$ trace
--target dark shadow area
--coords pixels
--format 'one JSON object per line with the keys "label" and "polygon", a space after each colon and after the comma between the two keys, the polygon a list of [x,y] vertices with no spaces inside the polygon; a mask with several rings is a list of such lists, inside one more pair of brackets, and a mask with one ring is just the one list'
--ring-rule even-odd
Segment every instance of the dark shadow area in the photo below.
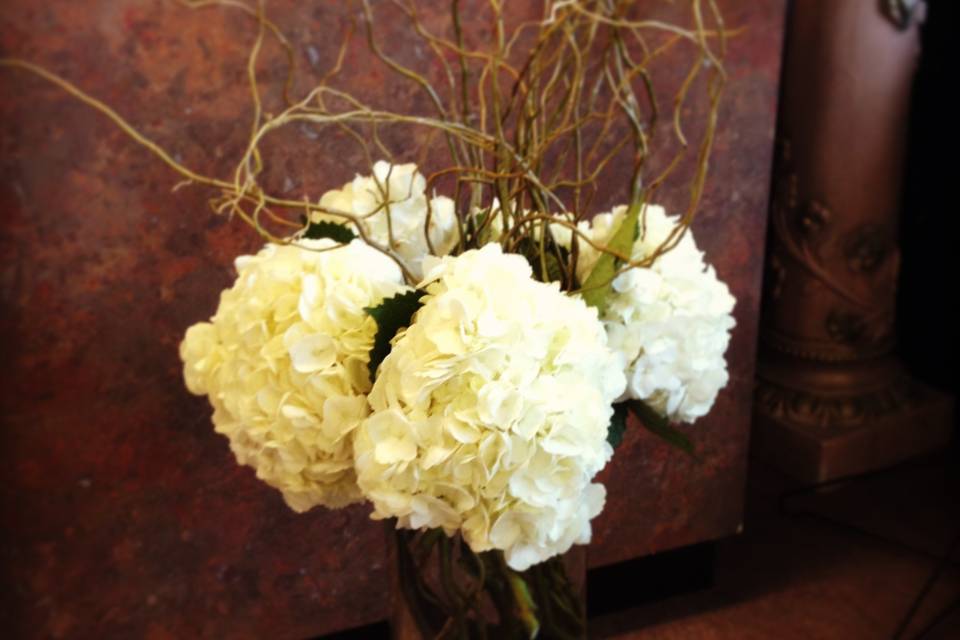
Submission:
{"label": "dark shadow area", "polygon": [[714,568],[716,553],[716,543],[708,542],[639,558],[608,566],[591,569],[587,575],[587,605],[588,617],[592,619],[711,587],[714,583]]}
{"label": "dark shadow area", "polygon": [[957,393],[958,313],[955,303],[957,264],[957,167],[956,154],[959,124],[960,98],[953,88],[956,79],[955,54],[957,3],[946,0],[928,0],[927,19],[923,27],[923,53],[914,86],[901,221],[901,268],[897,310],[899,353],[914,376],[948,391]]}
{"label": "dark shadow area", "polygon": [[388,621],[377,622],[377,623],[322,636],[323,640],[388,640],[391,636]]}

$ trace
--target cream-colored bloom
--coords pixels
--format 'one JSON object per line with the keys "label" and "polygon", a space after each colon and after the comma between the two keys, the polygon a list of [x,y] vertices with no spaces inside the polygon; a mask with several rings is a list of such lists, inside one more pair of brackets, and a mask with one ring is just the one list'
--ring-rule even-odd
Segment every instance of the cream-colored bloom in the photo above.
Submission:
{"label": "cream-colored bloom", "polygon": [[336,508],[362,499],[353,472],[352,431],[369,414],[365,395],[371,386],[366,366],[377,324],[363,310],[405,288],[397,264],[359,240],[335,249],[333,240],[301,240],[302,247],[268,245],[256,255],[236,259],[238,278],[232,287],[222,292],[218,310],[211,320],[189,327],[180,349],[186,383],[192,393],[209,396],[215,429],[226,436],[239,463],[253,467],[260,479],[280,490],[290,507],[300,512],[319,504]]}
{"label": "cream-colored bloom", "polygon": [[369,398],[372,412],[357,431],[354,446],[359,486],[374,505],[374,518],[396,517],[405,528],[441,527],[450,535],[459,529],[473,550],[503,549],[511,567],[520,570],[591,539],[590,520],[603,509],[605,488],[590,481],[612,456],[606,437],[614,400],[622,393],[625,383],[620,358],[607,347],[603,325],[581,299],[563,294],[556,283],[545,284],[533,281],[528,263],[520,255],[504,254],[496,243],[453,257],[425,261],[426,297],[411,326],[400,332],[380,369]]}
{"label": "cream-colored bloom", "polygon": [[[631,269],[617,277],[613,284],[612,299],[602,318],[608,334],[610,346],[622,354],[626,363],[627,397],[643,400],[672,420],[690,423],[709,412],[719,391],[728,381],[725,353],[735,321],[731,315],[735,301],[726,284],[719,280],[713,268],[705,264],[703,254],[696,246],[692,232],[688,229],[676,247],[658,258],[650,268]],[[677,218],[668,216],[662,207],[651,204],[646,207],[644,224],[632,251],[632,258],[638,260],[651,255],[677,225]],[[613,212],[596,216],[591,224],[581,226],[600,247],[607,244],[625,216],[626,206],[619,206]],[[583,282],[595,264],[600,252],[582,242],[577,274]]]}
{"label": "cream-colored bloom", "polygon": [[[372,176],[358,176],[338,190],[327,191],[320,199],[320,206],[359,217],[365,232],[372,241],[395,250],[416,278],[422,277],[422,264],[424,257],[431,254],[430,244],[436,254],[442,256],[448,254],[459,240],[454,202],[449,197],[439,196],[428,199],[425,193],[426,181],[414,164],[393,165],[383,160],[374,164]],[[314,214],[313,221],[327,220],[351,226],[343,217],[327,214]],[[427,215],[429,214],[430,243],[426,242]]]}

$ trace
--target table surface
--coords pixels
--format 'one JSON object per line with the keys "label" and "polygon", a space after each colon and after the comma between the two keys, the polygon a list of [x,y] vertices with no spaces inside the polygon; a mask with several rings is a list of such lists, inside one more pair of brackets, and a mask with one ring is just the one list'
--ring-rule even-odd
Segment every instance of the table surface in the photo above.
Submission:
{"label": "table surface", "polygon": [[[388,609],[382,530],[363,507],[295,514],[248,469],[237,467],[223,438],[212,432],[206,399],[189,396],[183,385],[177,347],[185,328],[213,313],[219,291],[231,282],[233,257],[256,249],[260,241],[242,225],[209,214],[203,188],[171,189],[179,178],[100,115],[42,81],[17,71],[0,70],[0,252],[3,418],[0,475],[0,556],[9,586],[0,609],[0,626],[16,637],[306,637],[383,618]],[[702,214],[693,227],[699,243],[737,298],[736,327],[729,354],[731,379],[710,416],[688,430],[701,456],[698,463],[634,426],[603,477],[610,498],[597,522],[588,561],[595,566],[736,533],[741,521],[766,215],[785,2],[721,1],[728,26],[744,28],[729,42],[729,80]],[[208,174],[225,175],[245,143],[250,107],[243,71],[255,28],[241,13],[220,7],[194,12],[162,0],[8,0],[0,10],[0,52],[43,64],[105,101],[183,161]],[[361,158],[344,140],[302,127],[269,148],[267,180],[288,193],[315,193],[350,179]],[[319,77],[336,54],[337,42],[329,34],[344,24],[345,8],[330,2],[308,7],[286,0],[268,3],[270,15],[291,39],[307,79]],[[358,41],[346,59],[357,93],[411,110],[427,108],[412,87],[387,78]],[[682,187],[666,187],[662,201],[675,207],[684,202]],[[691,101],[684,116],[702,124],[706,104]],[[263,82],[277,84],[282,66],[267,63]],[[612,189],[597,205],[610,206],[624,196]],[[443,20],[439,11],[425,10],[426,19]],[[397,39],[402,26],[386,24]]]}

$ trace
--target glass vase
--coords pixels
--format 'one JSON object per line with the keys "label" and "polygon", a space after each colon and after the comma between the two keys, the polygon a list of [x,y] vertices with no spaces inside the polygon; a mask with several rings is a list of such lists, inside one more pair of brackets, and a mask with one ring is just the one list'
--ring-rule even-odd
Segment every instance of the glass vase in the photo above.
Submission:
{"label": "glass vase", "polygon": [[565,554],[535,565],[520,573],[509,568],[501,551],[473,553],[459,535],[450,538],[441,530],[413,531],[395,528],[390,520],[388,534],[392,580],[391,589],[392,599],[391,634],[394,639],[411,640],[455,639],[468,638],[506,640],[530,638],[553,640],[581,640],[586,638],[585,578],[585,547],[576,546]]}

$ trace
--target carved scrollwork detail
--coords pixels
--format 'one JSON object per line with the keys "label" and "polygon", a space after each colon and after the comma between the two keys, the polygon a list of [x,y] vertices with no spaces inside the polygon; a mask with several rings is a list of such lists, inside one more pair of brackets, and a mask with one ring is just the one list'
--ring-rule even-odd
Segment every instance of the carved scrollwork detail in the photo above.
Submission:
{"label": "carved scrollwork detail", "polygon": [[777,300],[781,297],[783,289],[783,284],[786,277],[786,271],[784,266],[778,255],[772,253],[767,260],[766,273],[764,280],[765,292],[765,297],[769,300]]}
{"label": "carved scrollwork detail", "polygon": [[808,391],[787,388],[761,378],[758,382],[755,398],[758,408],[765,416],[792,424],[807,425],[824,429],[842,429],[880,419],[914,406],[922,402],[922,390],[905,378],[901,384],[892,385],[879,391],[845,396],[831,396]]}
{"label": "carved scrollwork detail", "polygon": [[[893,328],[892,289],[895,285],[898,264],[896,247],[891,232],[877,225],[867,224],[849,233],[847,238],[837,238],[836,217],[828,205],[816,199],[802,196],[789,140],[783,139],[778,146],[777,176],[771,209],[771,246],[766,267],[768,301],[779,301],[788,277],[805,279],[799,290],[809,297],[812,292],[830,292],[819,304],[831,304],[832,308],[823,310],[823,342],[815,347],[813,336],[808,336],[813,359],[838,359],[840,355],[831,353],[830,341],[843,349],[863,350],[869,353],[890,342]],[[765,330],[765,339],[780,350],[795,353],[797,348],[783,349],[772,328]],[[842,252],[828,261],[821,252],[826,247],[835,246],[838,241]]]}
{"label": "carved scrollwork detail", "polygon": [[772,208],[772,226],[777,246],[809,275],[841,298],[854,306],[869,307],[869,302],[864,300],[829,272],[818,250],[822,236],[826,233],[834,216],[827,206],[815,200],[800,202],[798,178],[792,165],[791,144],[786,141],[781,144],[781,156],[779,162],[779,171],[783,177],[777,186]]}
{"label": "carved scrollwork detail", "polygon": [[771,220],[776,250],[781,251],[819,280],[830,277],[822,267],[820,258],[811,241],[821,234],[828,225],[832,216],[826,207],[816,202],[801,203],[799,192],[799,179],[793,167],[792,146],[788,140],[781,140],[779,147],[778,172],[779,178],[775,186],[771,211]]}
{"label": "carved scrollwork detail", "polygon": [[868,275],[877,272],[894,249],[889,232],[877,225],[865,225],[850,237],[847,242],[844,250],[848,266],[855,273]]}
{"label": "carved scrollwork detail", "polygon": [[828,208],[820,203],[815,201],[811,201],[797,211],[796,217],[803,235],[811,238],[819,235],[829,223],[832,215]]}
{"label": "carved scrollwork detail", "polygon": [[866,324],[863,317],[859,314],[839,309],[831,309],[827,316],[826,323],[826,330],[831,339],[837,342],[855,346],[861,341],[866,331]]}

